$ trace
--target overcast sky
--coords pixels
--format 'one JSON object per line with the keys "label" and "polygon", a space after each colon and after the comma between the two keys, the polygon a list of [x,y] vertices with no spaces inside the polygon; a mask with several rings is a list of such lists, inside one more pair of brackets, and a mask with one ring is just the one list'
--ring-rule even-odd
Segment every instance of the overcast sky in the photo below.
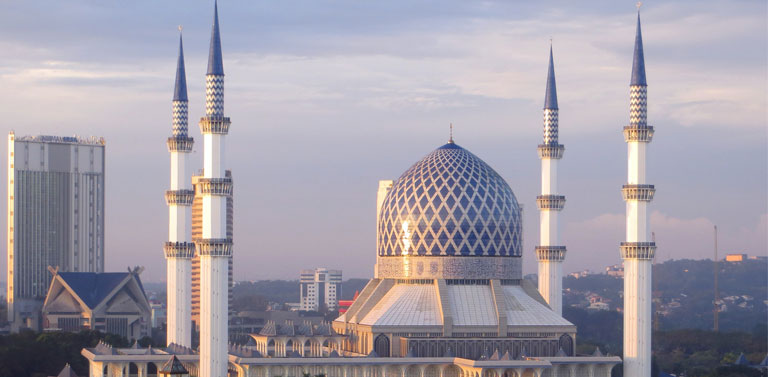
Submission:
{"label": "overcast sky", "polygon": [[[540,140],[549,40],[553,39],[560,111],[560,141],[567,147],[560,171],[560,190],[568,199],[561,217],[561,237],[568,250],[564,270],[599,269],[620,262],[618,243],[624,239],[624,204],[619,190],[626,179],[626,148],[621,131],[628,122],[628,92],[635,27],[635,1],[576,1],[529,2],[444,0],[426,1],[219,1],[226,82],[226,113],[232,120],[226,160],[235,180],[235,275],[237,280],[297,279],[299,269],[323,266],[342,269],[346,277],[372,277],[375,258],[375,198],[379,179],[394,179],[424,155],[446,142],[451,121],[456,142],[486,161],[506,179],[525,208],[525,273],[535,272],[534,247],[539,235],[535,197],[539,191],[540,163],[535,149]],[[204,81],[213,5],[211,1],[50,1],[4,2],[0,18],[0,116],[3,133],[102,136],[107,140],[106,270],[123,272],[128,265],[145,265],[145,281],[164,281],[166,269],[161,245],[167,238],[167,210],[162,193],[169,187],[169,155],[164,142],[171,132],[171,103],[178,39],[177,25],[183,24],[190,104],[190,131],[196,142],[192,160],[200,167],[203,143],[195,120],[204,113]],[[658,243],[657,260],[712,257],[712,226],[720,227],[720,251],[766,255],[768,153],[766,131],[766,1],[646,1],[642,14],[649,96],[649,123],[657,129],[648,157],[648,181],[658,188],[651,209],[651,225]]]}

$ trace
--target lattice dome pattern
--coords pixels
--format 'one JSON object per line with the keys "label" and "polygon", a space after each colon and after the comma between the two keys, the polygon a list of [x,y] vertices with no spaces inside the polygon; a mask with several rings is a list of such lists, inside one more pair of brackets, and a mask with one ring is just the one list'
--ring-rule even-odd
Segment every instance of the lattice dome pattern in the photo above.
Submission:
{"label": "lattice dome pattern", "polygon": [[519,205],[512,190],[502,177],[483,161],[465,149],[453,143],[449,143],[435,150],[409,168],[394,184],[382,203],[379,220],[377,251],[380,256],[420,255],[428,256],[522,256],[522,221]]}

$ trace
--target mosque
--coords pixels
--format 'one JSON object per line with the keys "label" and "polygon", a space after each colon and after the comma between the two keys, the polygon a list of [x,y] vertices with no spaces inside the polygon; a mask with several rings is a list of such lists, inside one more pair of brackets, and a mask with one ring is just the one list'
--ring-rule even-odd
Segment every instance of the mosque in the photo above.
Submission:
{"label": "mosque", "polygon": [[[630,91],[630,124],[623,129],[629,148],[629,181],[621,189],[627,204],[627,240],[620,247],[626,266],[624,359],[596,352],[592,355],[576,355],[577,327],[562,317],[562,265],[567,251],[558,238],[558,214],[564,207],[566,198],[557,191],[557,165],[565,150],[558,138],[559,119],[553,56],[551,48],[545,93],[543,142],[537,148],[542,167],[541,192],[536,201],[540,214],[540,239],[535,249],[539,267],[538,287],[522,278],[522,210],[511,187],[491,166],[451,139],[415,163],[394,181],[380,181],[377,200],[377,257],[374,276],[347,311],[331,323],[270,323],[246,345],[234,345],[227,342],[227,268],[233,245],[225,235],[225,200],[232,192],[232,176],[225,176],[222,155],[231,119],[224,116],[224,75],[217,6],[215,10],[206,83],[206,114],[199,122],[204,142],[203,238],[191,241],[188,228],[189,182],[186,159],[194,141],[187,131],[188,109],[183,55],[180,47],[173,107],[173,135],[167,140],[171,158],[171,190],[166,193],[170,213],[169,240],[164,246],[168,267],[168,345],[165,349],[141,348],[116,349],[104,344],[81,351],[90,362],[90,377],[149,376],[165,365],[178,373],[204,377],[299,377],[307,374],[334,377],[479,377],[610,376],[614,366],[623,362],[625,376],[650,376],[650,265],[656,245],[647,241],[645,206],[653,197],[654,187],[645,183],[645,148],[654,131],[646,122],[646,83],[639,13]],[[199,350],[191,349],[189,298],[189,260],[195,250],[201,257],[201,330]]]}

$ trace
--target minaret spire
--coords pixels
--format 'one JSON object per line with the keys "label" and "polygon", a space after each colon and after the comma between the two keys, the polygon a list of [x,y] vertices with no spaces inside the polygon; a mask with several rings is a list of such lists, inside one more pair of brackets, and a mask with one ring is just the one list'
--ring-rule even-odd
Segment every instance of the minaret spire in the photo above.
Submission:
{"label": "minaret spire", "polygon": [[550,46],[549,62],[543,114],[544,131],[542,144],[537,147],[541,161],[541,195],[537,196],[537,205],[540,212],[540,240],[536,250],[538,262],[538,287],[541,294],[555,313],[562,315],[562,265],[567,249],[559,243],[559,212],[564,208],[565,196],[558,194],[557,179],[557,171],[558,161],[563,157],[564,147],[558,140],[558,120],[559,116],[552,47]]}
{"label": "minaret spire", "polygon": [[215,1],[214,8],[214,18],[210,43],[209,56],[207,74],[210,75],[224,75],[222,51],[219,24],[217,0]]}
{"label": "minaret spire", "polygon": [[194,253],[194,246],[190,238],[190,209],[194,194],[189,186],[188,159],[193,146],[193,139],[188,137],[188,102],[182,38],[180,33],[179,40],[179,50],[172,107],[172,135],[167,141],[171,161],[170,188],[164,193],[169,210],[169,237],[164,246],[164,250],[167,263],[167,344],[173,343],[187,347],[191,347],[191,259]]}
{"label": "minaret spire", "polygon": [[636,35],[635,40],[633,62],[631,81],[630,85],[640,85],[647,86],[643,46],[641,28],[640,13],[638,8],[637,18]]}
{"label": "minaret spire", "polygon": [[622,194],[626,204],[626,240],[619,245],[624,265],[624,304],[623,358],[624,377],[646,377],[651,374],[652,274],[652,264],[656,249],[655,241],[649,235],[647,208],[656,193],[654,185],[646,183],[646,155],[654,134],[654,127],[647,125],[647,88],[639,12],[638,12],[632,73],[630,85],[630,114],[629,125],[624,127],[624,137],[628,146],[627,183],[622,186]]}
{"label": "minaret spire", "polygon": [[225,141],[230,125],[230,119],[224,116],[224,78],[217,2],[215,4],[207,73],[205,78],[206,86],[205,116],[201,118],[199,124],[204,140],[204,158],[203,177],[199,179],[198,184],[203,209],[201,238],[196,241],[196,249],[200,259],[200,354],[199,377],[219,377],[227,375],[228,359],[228,283],[229,265],[232,255],[232,239],[227,236],[227,200],[232,194],[232,177],[227,175],[224,161],[225,153]]}
{"label": "minaret spire", "polygon": [[553,52],[552,45],[550,45],[550,50],[548,71],[546,89],[545,99],[544,104],[544,109],[558,109],[558,105],[557,96],[555,75],[553,57]]}
{"label": "minaret spire", "polygon": [[188,101],[186,77],[185,68],[183,46],[183,41],[181,31],[183,27],[179,26],[179,50],[175,82],[174,94],[173,101]]}

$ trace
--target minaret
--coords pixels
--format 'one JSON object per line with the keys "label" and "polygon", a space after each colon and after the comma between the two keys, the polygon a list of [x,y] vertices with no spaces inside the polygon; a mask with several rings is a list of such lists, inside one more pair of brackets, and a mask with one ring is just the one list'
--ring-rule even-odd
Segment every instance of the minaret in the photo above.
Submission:
{"label": "minaret", "polygon": [[165,194],[166,201],[169,208],[169,241],[165,243],[164,248],[167,264],[167,344],[175,343],[182,346],[191,347],[191,261],[194,251],[194,244],[190,242],[190,209],[193,201],[194,193],[189,186],[188,159],[193,146],[193,139],[188,136],[188,101],[182,39],[180,34],[179,51],[172,108],[172,136],[166,140],[171,159],[170,188]]}
{"label": "minaret", "polygon": [[652,299],[651,295],[652,267],[656,246],[649,238],[648,229],[647,206],[653,198],[655,190],[653,185],[646,184],[646,149],[652,138],[655,129],[647,124],[647,90],[639,10],[638,13],[633,65],[630,86],[630,121],[628,126],[624,127],[624,138],[628,145],[628,180],[621,190],[626,204],[626,242],[621,243],[621,255],[624,262],[624,340],[623,344],[624,356],[624,377],[648,377],[651,373],[651,351]]}
{"label": "minaret", "polygon": [[550,45],[549,64],[543,114],[544,131],[542,144],[538,146],[538,151],[541,162],[541,195],[537,196],[537,205],[540,212],[540,242],[536,249],[538,264],[538,287],[541,294],[555,313],[562,315],[562,263],[565,259],[566,247],[559,245],[558,215],[565,205],[565,196],[558,194],[557,183],[557,169],[558,161],[563,157],[564,146],[558,142],[558,107],[552,49]]}
{"label": "minaret", "polygon": [[202,196],[203,218],[201,240],[196,240],[197,252],[200,257],[200,349],[199,377],[226,377],[228,361],[227,349],[228,345],[228,264],[232,254],[232,240],[227,238],[226,208],[227,198],[232,192],[232,179],[225,176],[225,140],[230,124],[230,119],[224,116],[224,75],[218,17],[217,4],[215,4],[206,83],[206,93],[205,116],[201,118],[199,124],[204,140],[204,163],[203,176],[198,182]]}

